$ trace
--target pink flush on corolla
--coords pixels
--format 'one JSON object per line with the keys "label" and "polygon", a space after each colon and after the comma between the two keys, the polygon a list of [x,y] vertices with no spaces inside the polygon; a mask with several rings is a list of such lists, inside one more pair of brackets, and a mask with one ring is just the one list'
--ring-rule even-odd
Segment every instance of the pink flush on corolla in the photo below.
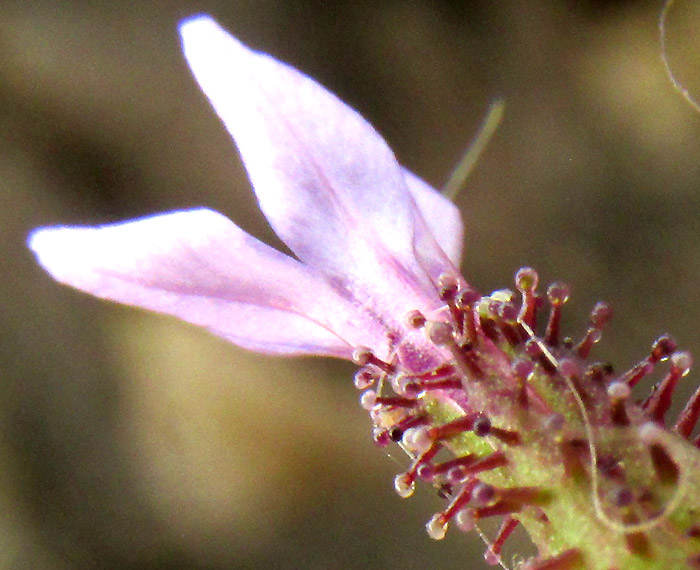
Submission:
{"label": "pink flush on corolla", "polygon": [[443,271],[458,275],[453,266],[461,255],[462,230],[459,215],[453,204],[398,164],[387,144],[362,117],[308,77],[266,55],[251,51],[205,16],[181,24],[183,50],[193,74],[236,143],[263,211],[275,231],[298,258],[287,257],[247,234],[222,215],[206,209],[181,211],[99,228],[51,228],[36,230],[29,241],[41,264],[58,280],[104,298],[171,314],[203,327],[241,346],[270,353],[291,354],[307,353],[349,357],[355,345],[371,346],[380,357],[388,357],[406,331],[401,317],[413,308],[431,312],[441,305],[434,282]]}
{"label": "pink flush on corolla", "polygon": [[[554,283],[543,297],[537,290],[538,275],[527,267],[516,273],[516,288],[482,296],[458,274],[463,228],[453,203],[401,166],[383,139],[361,116],[308,77],[269,56],[249,50],[205,15],[185,21],[180,28],[184,54],[197,81],[237,145],[264,216],[296,257],[288,256],[257,240],[221,214],[205,208],[161,214],[129,222],[95,227],[51,227],[34,230],[28,241],[40,264],[58,281],[103,298],[179,317],[245,348],[273,354],[313,354],[352,359],[360,366],[354,381],[373,423],[373,438],[378,445],[400,444],[411,458],[410,466],[394,480],[397,493],[408,497],[419,479],[435,487],[447,505],[426,524],[430,537],[441,538],[450,524],[469,531],[487,516],[501,518],[501,527],[488,543],[486,562],[500,563],[503,542],[520,524],[531,537],[539,553],[518,566],[532,570],[660,568],[700,567],[700,460],[691,433],[700,412],[700,395],[693,396],[671,428],[664,427],[671,396],[679,379],[687,373],[692,360],[665,335],[639,364],[621,375],[588,357],[611,313],[606,304],[597,304],[581,341],[560,338],[559,324],[569,288]],[[671,364],[652,395],[640,404],[631,397],[631,389],[663,359]],[[546,301],[551,306],[540,337],[536,323]]]}

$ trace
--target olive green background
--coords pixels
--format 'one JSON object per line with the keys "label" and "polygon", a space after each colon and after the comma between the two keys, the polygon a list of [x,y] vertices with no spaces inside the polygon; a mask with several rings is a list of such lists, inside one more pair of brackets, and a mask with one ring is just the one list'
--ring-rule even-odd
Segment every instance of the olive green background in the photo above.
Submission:
{"label": "olive green background", "polygon": [[[278,359],[253,355],[174,320],[99,301],[54,284],[35,264],[24,244],[28,231],[41,224],[106,222],[202,204],[222,211],[253,234],[279,246],[258,210],[234,147],[192,79],[179,52],[176,22],[197,12],[209,12],[247,44],[286,60],[320,81],[372,121],[407,166],[437,186],[445,182],[495,96],[507,100],[506,119],[458,201],[466,221],[465,276],[483,292],[511,285],[513,273],[522,265],[536,266],[545,281],[564,279],[573,289],[565,327],[573,335],[582,334],[590,307],[600,298],[612,302],[617,315],[598,354],[614,360],[619,371],[644,356],[655,337],[667,331],[700,357],[700,117],[672,89],[661,64],[657,25],[660,2],[488,2],[334,2],[299,0],[52,3],[3,0],[0,5],[0,331],[0,569],[372,569],[399,570],[485,568],[479,538],[451,531],[443,544],[429,541],[422,526],[441,504],[429,491],[405,502],[392,491],[392,478],[405,462],[400,453],[387,454],[370,444],[368,420],[357,404],[350,365],[319,359]],[[678,0],[669,22],[669,58],[690,91],[700,96],[700,13],[695,2]],[[683,383],[688,394],[700,377],[695,371]]]}

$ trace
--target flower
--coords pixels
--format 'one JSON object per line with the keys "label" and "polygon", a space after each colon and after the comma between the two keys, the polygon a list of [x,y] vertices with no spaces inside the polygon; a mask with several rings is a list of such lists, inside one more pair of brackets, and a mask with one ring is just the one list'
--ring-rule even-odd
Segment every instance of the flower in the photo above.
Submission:
{"label": "flower", "polygon": [[174,212],[123,223],[94,227],[51,227],[34,230],[28,241],[40,264],[58,281],[103,298],[168,314],[201,326],[244,348],[276,354],[317,354],[351,358],[353,347],[368,346],[380,357],[386,358],[406,334],[403,316],[411,310],[434,311],[442,304],[436,293],[436,278],[444,272],[453,273],[461,255],[462,225],[455,205],[400,165],[382,138],[360,115],[308,77],[269,56],[251,51],[206,16],[195,17],[180,24],[183,52],[199,84],[236,143],[262,209],[274,230],[296,256],[296,260],[258,241],[222,215],[206,208]]}
{"label": "flower", "polygon": [[[657,340],[646,357],[628,371],[615,375],[612,366],[588,358],[612,312],[604,302],[596,305],[580,342],[560,337],[561,310],[570,297],[567,285],[553,284],[546,291],[550,309],[544,334],[537,336],[537,320],[545,299],[537,292],[538,274],[528,267],[517,271],[515,285],[521,297],[506,289],[482,297],[456,272],[461,250],[461,222],[454,206],[413,174],[401,168],[384,141],[364,119],[302,73],[243,46],[207,17],[196,17],[180,26],[185,55],[199,84],[237,144],[265,217],[297,259],[276,251],[247,234],[224,216],[207,209],[182,211],[109,226],[41,228],[33,232],[28,243],[45,269],[57,280],[97,296],[177,316],[247,348],[276,354],[321,354],[353,359],[361,366],[354,380],[372,420],[376,444],[400,443],[413,462],[394,482],[398,494],[409,497],[418,479],[434,486],[449,503],[425,525],[431,538],[442,538],[451,524],[470,531],[485,517],[502,517],[502,523],[484,556],[489,564],[500,564],[502,544],[520,524],[538,549],[537,555],[517,567],[526,570],[592,570],[700,567],[700,451],[700,437],[689,441],[700,414],[700,389],[692,396],[670,430],[664,428],[674,390],[693,362],[666,334]],[[664,360],[670,368],[646,401],[632,399],[632,389]]]}

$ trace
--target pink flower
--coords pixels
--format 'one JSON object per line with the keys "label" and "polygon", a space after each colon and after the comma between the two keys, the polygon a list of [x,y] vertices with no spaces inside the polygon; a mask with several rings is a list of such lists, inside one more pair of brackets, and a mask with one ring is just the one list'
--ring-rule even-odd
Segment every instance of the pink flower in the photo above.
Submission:
{"label": "pink flower", "polygon": [[358,114],[305,75],[269,57],[246,48],[205,15],[186,20],[180,28],[184,53],[195,77],[238,146],[262,210],[274,230],[298,259],[287,256],[250,236],[223,215],[205,208],[157,215],[134,221],[96,227],[53,227],[36,229],[28,240],[40,263],[56,280],[99,297],[171,315],[200,326],[240,346],[262,352],[282,354],[316,354],[350,358],[354,347],[369,346],[379,358],[388,358],[411,332],[403,321],[408,311],[419,310],[428,315],[440,308],[437,280],[442,273],[455,274],[461,252],[462,230],[458,212],[451,202],[399,165],[382,137]]}
{"label": "pink flower", "polygon": [[[560,338],[560,323],[569,288],[557,282],[546,290],[549,314],[543,336],[537,336],[538,313],[544,304],[535,270],[522,267],[514,280],[521,299],[507,289],[483,297],[465,283],[454,268],[460,256],[461,224],[454,205],[399,165],[387,145],[366,121],[307,77],[269,57],[249,51],[208,18],[200,16],[181,25],[184,52],[196,78],[236,142],[266,218],[297,259],[278,252],[250,236],[221,214],[205,209],[176,212],[120,224],[91,228],[60,227],[35,230],[29,242],[43,267],[59,281],[104,298],[177,316],[249,349],[278,354],[319,354],[350,358],[357,347],[369,347],[354,354],[360,367],[354,382],[373,423],[373,438],[378,445],[402,444],[412,463],[394,479],[397,492],[407,498],[419,479],[435,487],[448,502],[425,526],[431,538],[441,539],[452,524],[468,532],[485,518],[502,517],[501,527],[485,553],[488,564],[499,564],[503,544],[519,524],[530,534],[539,554],[518,566],[530,570],[557,570],[659,567],[698,567],[698,474],[700,437],[689,443],[700,413],[700,389],[689,401],[671,429],[664,429],[673,393],[693,361],[669,336],[659,337],[646,357],[628,371],[616,375],[611,365],[593,361],[589,356],[612,312],[606,304],[597,303],[581,341]],[[663,360],[669,360],[669,370],[648,398],[638,403],[631,390]]]}

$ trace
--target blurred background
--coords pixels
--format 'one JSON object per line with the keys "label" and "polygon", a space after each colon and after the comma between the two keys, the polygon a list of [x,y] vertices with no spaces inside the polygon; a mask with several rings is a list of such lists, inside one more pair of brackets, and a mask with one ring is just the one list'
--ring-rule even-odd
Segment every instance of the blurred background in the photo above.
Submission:
{"label": "blurred background", "polygon": [[[351,365],[322,359],[278,359],[253,355],[172,319],[102,302],[54,284],[35,264],[24,244],[27,233],[38,225],[106,222],[180,208],[206,206],[217,209],[268,243],[279,244],[258,211],[235,149],[193,80],[180,54],[175,24],[195,12],[209,12],[243,41],[303,69],[363,113],[388,140],[403,163],[438,187],[444,184],[495,97],[506,99],[506,118],[458,201],[467,223],[464,275],[483,292],[511,285],[514,272],[525,264],[539,269],[543,281],[564,280],[573,288],[565,327],[570,334],[582,334],[589,309],[598,299],[612,302],[617,314],[597,354],[613,360],[620,371],[645,355],[654,338],[666,331],[700,358],[700,117],[672,88],[662,68],[657,25],[660,1],[460,2],[452,1],[353,2],[261,0],[57,3],[0,1],[0,327],[0,569],[35,569],[426,569],[485,568],[479,538],[452,531],[441,544],[429,540],[422,526],[441,503],[428,491],[404,502],[393,493],[392,480],[406,459],[374,447],[351,380]],[[668,57],[690,93],[700,96],[700,13],[697,2],[678,0],[668,22]],[[700,382],[696,371],[684,380],[687,394]]]}

